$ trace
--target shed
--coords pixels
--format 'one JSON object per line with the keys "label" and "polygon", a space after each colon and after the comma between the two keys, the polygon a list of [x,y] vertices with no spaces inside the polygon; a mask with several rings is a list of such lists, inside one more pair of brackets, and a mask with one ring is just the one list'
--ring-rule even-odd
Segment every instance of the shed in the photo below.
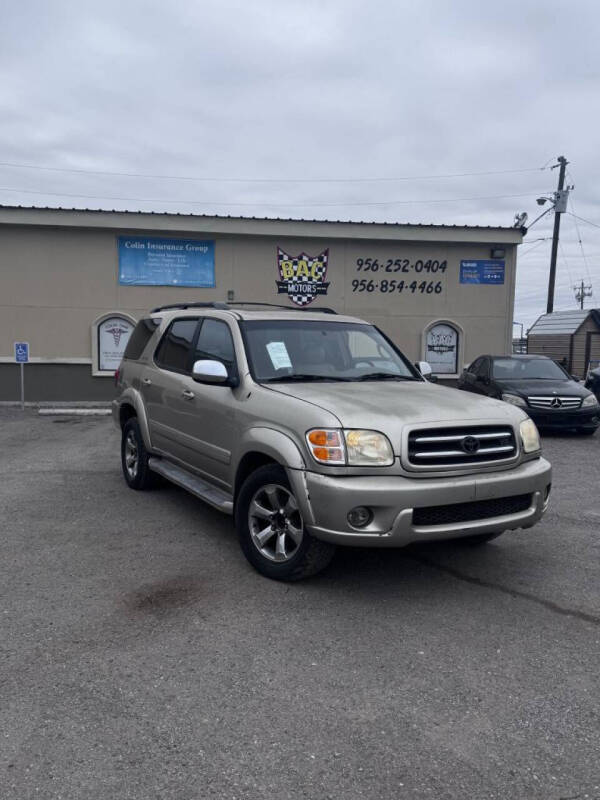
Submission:
{"label": "shed", "polygon": [[570,373],[581,378],[585,377],[589,368],[600,366],[600,309],[576,309],[567,311],[560,311],[542,315],[529,330],[527,341],[527,352],[531,354],[542,354],[564,363]]}

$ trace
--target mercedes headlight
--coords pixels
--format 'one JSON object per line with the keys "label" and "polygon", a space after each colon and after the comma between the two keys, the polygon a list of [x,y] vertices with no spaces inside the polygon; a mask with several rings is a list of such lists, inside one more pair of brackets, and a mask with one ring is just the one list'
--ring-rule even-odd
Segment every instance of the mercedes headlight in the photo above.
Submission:
{"label": "mercedes headlight", "polygon": [[503,401],[526,409],[527,405],[525,399],[517,395],[508,393],[502,393],[501,398]]}
{"label": "mercedes headlight", "polygon": [[582,407],[594,407],[599,405],[596,396],[593,394],[591,394],[585,398],[584,399],[582,403]]}
{"label": "mercedes headlight", "polygon": [[388,466],[393,464],[394,458],[392,447],[386,436],[378,432],[367,430],[344,430],[345,436],[348,464],[352,466]]}
{"label": "mercedes headlight", "polygon": [[541,449],[539,434],[536,426],[532,419],[528,418],[520,422],[520,434],[522,442],[523,450],[526,453],[532,453]]}

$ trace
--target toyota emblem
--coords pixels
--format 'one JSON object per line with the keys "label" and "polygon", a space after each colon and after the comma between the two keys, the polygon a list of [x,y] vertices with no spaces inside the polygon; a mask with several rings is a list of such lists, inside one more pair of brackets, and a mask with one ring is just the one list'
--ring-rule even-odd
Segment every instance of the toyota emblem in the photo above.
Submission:
{"label": "toyota emblem", "polygon": [[550,406],[553,408],[557,409],[562,407],[562,400],[558,397],[553,397],[551,401]]}
{"label": "toyota emblem", "polygon": [[480,445],[480,443],[478,439],[472,436],[467,436],[461,441],[461,446],[464,452],[468,454],[474,454],[478,452]]}

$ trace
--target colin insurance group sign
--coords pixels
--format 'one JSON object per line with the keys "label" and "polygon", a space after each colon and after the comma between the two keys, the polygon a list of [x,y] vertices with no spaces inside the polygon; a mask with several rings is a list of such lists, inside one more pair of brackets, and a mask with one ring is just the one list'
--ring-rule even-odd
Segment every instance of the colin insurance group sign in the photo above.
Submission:
{"label": "colin insurance group sign", "polygon": [[214,241],[208,241],[146,237],[118,237],[119,273],[119,281],[120,285],[172,286],[210,288],[215,286]]}

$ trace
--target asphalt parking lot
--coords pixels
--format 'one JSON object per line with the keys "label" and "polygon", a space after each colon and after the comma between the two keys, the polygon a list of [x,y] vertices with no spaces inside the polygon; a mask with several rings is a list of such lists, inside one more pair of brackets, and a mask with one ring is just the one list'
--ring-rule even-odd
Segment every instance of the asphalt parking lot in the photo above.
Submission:
{"label": "asphalt parking lot", "polygon": [[479,550],[445,544],[400,551],[342,550],[324,574],[301,584],[283,585],[263,579],[248,566],[239,549],[230,520],[174,486],[165,486],[147,494],[129,491],[120,474],[118,434],[108,418],[51,418],[12,409],[0,411],[1,672],[2,798],[21,800],[32,798],[170,800],[284,798],[539,798],[545,800],[600,798],[600,437],[553,436],[543,440],[554,469],[554,498],[545,520],[533,530],[509,534]]}

